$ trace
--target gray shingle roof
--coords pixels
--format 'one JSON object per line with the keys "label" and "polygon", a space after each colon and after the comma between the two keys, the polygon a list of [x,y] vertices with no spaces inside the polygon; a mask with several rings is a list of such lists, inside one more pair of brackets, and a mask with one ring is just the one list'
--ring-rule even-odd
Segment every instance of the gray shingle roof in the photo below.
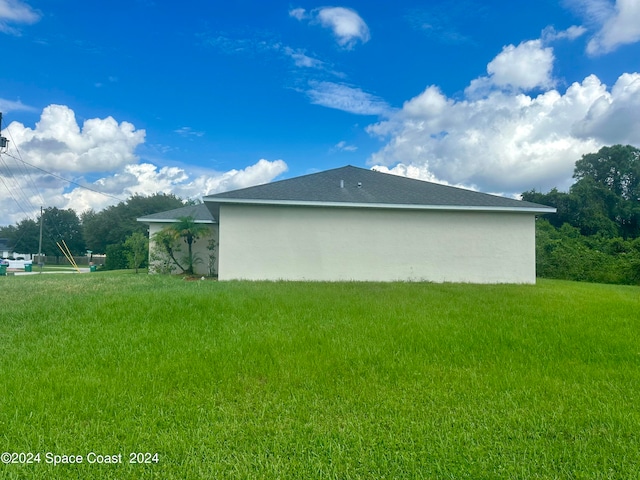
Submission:
{"label": "gray shingle roof", "polygon": [[553,208],[537,204],[409,178],[351,166],[339,168],[256,186],[225,192],[204,197],[205,203],[234,203],[318,205],[375,207],[438,208],[506,210],[532,211],[539,213],[555,212]]}
{"label": "gray shingle roof", "polygon": [[145,223],[173,223],[182,217],[192,217],[198,223],[216,223],[211,213],[205,204],[198,204],[196,205],[191,205],[171,210],[148,215],[137,219],[137,221]]}

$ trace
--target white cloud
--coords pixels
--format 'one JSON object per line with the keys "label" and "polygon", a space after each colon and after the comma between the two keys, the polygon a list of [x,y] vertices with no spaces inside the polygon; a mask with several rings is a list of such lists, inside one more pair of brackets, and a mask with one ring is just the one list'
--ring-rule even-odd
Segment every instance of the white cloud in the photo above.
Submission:
{"label": "white cloud", "polygon": [[23,104],[20,100],[14,101],[4,99],[0,98],[0,112],[7,113],[14,111],[27,111],[34,112],[38,110],[33,107]]}
{"label": "white cloud", "polygon": [[269,161],[265,159],[261,159],[255,164],[247,167],[241,170],[234,169],[217,175],[202,175],[193,181],[193,188],[205,195],[243,188],[267,183],[288,170],[287,164],[282,160]]}
{"label": "white cloud", "polygon": [[494,90],[485,97],[457,100],[447,97],[435,86],[430,86],[418,96],[406,102],[401,110],[385,121],[369,126],[368,132],[389,139],[387,144],[369,159],[369,164],[391,168],[413,169],[413,175],[420,178],[464,185],[492,192],[517,193],[534,188],[545,190],[555,187],[566,188],[571,184],[574,164],[583,154],[597,151],[603,145],[618,143],[640,144],[640,74],[623,74],[611,89],[593,75],[573,84],[562,93],[554,89],[532,96],[505,90]]}
{"label": "white cloud", "polygon": [[576,26],[574,25],[565,30],[561,31],[556,31],[553,26],[549,26],[544,29],[542,33],[542,38],[543,42],[547,43],[552,41],[566,39],[570,40],[574,40],[578,38],[586,33],[586,28],[581,26]]}
{"label": "white cloud", "polygon": [[429,182],[475,190],[476,188],[461,184],[452,184],[444,180],[437,178],[433,173],[429,171],[428,166],[424,165],[408,165],[400,163],[391,168],[379,165],[373,167],[372,170],[395,175],[412,178]]}
{"label": "white cloud", "polygon": [[[206,171],[196,175],[178,167],[161,167],[148,163],[127,165],[115,174],[97,180],[91,187],[102,192],[108,192],[125,199],[135,194],[150,195],[157,193],[172,193],[181,198],[200,199],[205,195],[267,183],[286,171],[288,167],[283,160],[270,161],[262,159],[256,163],[241,170],[234,169],[226,172]],[[113,204],[118,201],[85,189],[77,188],[70,192],[62,195],[65,208],[72,208],[78,212],[90,209],[99,210]]]}
{"label": "white cloud", "polygon": [[303,8],[296,8],[289,11],[289,15],[294,18],[298,20],[302,20],[308,18],[308,16],[305,9]]}
{"label": "white cloud", "polygon": [[298,49],[294,50],[293,48],[289,47],[283,47],[284,54],[294,60],[294,64],[299,67],[311,68],[322,69],[324,68],[324,62],[315,58],[309,56],[305,54],[303,50]]}
{"label": "white cloud", "polygon": [[[391,114],[387,120],[368,126],[368,132],[385,140],[387,144],[369,158],[369,164],[383,171],[438,182],[513,195],[533,188],[545,190],[555,187],[566,189],[571,185],[575,161],[585,154],[613,143],[640,145],[640,73],[623,73],[612,86],[606,86],[596,75],[591,75],[561,91],[557,90],[553,74],[554,53],[547,43],[558,40],[573,40],[585,34],[585,28],[574,26],[559,32],[550,27],[542,31],[542,39],[506,46],[487,66],[488,75],[473,80],[465,91],[463,99],[446,96],[437,86],[429,86],[420,94],[404,103],[403,108]],[[597,21],[613,17],[609,2],[585,2]]]}
{"label": "white cloud", "polygon": [[[284,160],[267,161],[263,159],[243,169],[223,172],[186,167],[160,166],[147,162],[140,162],[134,151],[136,146],[144,142],[144,132],[125,122],[118,123],[112,118],[86,120],[81,129],[76,121],[74,112],[66,106],[53,105],[44,109],[34,130],[16,122],[11,123],[2,133],[10,138],[9,150],[0,163],[0,174],[3,180],[0,190],[0,203],[3,208],[0,224],[14,224],[25,218],[36,218],[40,205],[74,209],[79,213],[91,208],[97,211],[135,194],[151,195],[158,192],[171,193],[183,198],[200,198],[207,194],[269,182],[288,169]],[[96,173],[101,174],[99,180],[87,181],[81,174],[94,177]],[[93,190],[82,189],[75,184],[85,185]]]}
{"label": "white cloud", "polygon": [[12,26],[12,24],[32,24],[37,22],[41,18],[41,14],[20,0],[0,0],[0,32],[12,34],[19,34],[19,31]]}
{"label": "white cloud", "polygon": [[289,11],[290,16],[299,20],[308,20],[314,23],[318,23],[323,27],[331,29],[339,45],[346,49],[352,49],[358,42],[365,43],[369,41],[370,37],[370,32],[366,23],[355,10],[343,7],[322,7],[309,12],[301,8],[297,8]]}
{"label": "white cloud", "polygon": [[35,130],[13,121],[8,128],[12,140],[20,150],[22,158],[27,162],[39,167],[60,172],[83,172],[108,171],[136,161],[135,150],[137,146],[144,142],[145,130],[136,130],[132,123],[124,122],[119,123],[111,117],[85,120],[81,129],[76,120],[75,114],[70,108],[60,105],[50,105],[44,109]]}
{"label": "white cloud", "polygon": [[615,0],[613,2],[610,0],[566,0],[565,2],[580,12],[592,22],[597,23],[602,23],[613,14],[615,4]]}
{"label": "white cloud", "polygon": [[353,152],[357,151],[358,147],[354,145],[350,145],[345,141],[344,140],[339,142],[333,147],[331,151],[338,151]]}
{"label": "white cloud", "polygon": [[219,49],[223,53],[231,55],[241,55],[254,56],[263,58],[267,56],[287,58],[292,59],[296,67],[322,70],[338,77],[343,77],[344,74],[331,70],[329,65],[325,62],[308,54],[304,49],[297,48],[293,48],[282,43],[266,37],[262,38],[260,36],[249,38],[235,37],[220,33],[214,36],[201,36],[206,45]]}
{"label": "white cloud", "polygon": [[487,66],[488,77],[482,77],[471,82],[466,93],[470,95],[478,94],[483,95],[488,90],[494,87],[519,91],[529,91],[536,88],[548,88],[554,85],[552,74],[554,58],[553,49],[549,47],[544,47],[541,40],[531,40],[520,43],[518,46],[510,45],[503,47],[502,52],[495,57]]}
{"label": "white cloud", "polygon": [[[592,104],[584,118],[574,125],[573,133],[583,138],[587,137],[594,138],[605,144],[640,144],[640,73],[626,73],[620,76],[610,92],[604,91]],[[596,77],[590,77],[591,81],[597,81]]]}
{"label": "white cloud", "polygon": [[370,39],[369,28],[362,18],[353,10],[341,7],[327,7],[318,10],[317,17],[323,27],[331,28],[337,39],[339,45],[348,49],[352,48],[358,41],[365,43]]}
{"label": "white cloud", "polygon": [[383,100],[358,88],[353,87],[340,83],[311,81],[310,84],[310,89],[306,92],[312,103],[360,115],[387,115],[391,110],[388,104]]}
{"label": "white cloud", "polygon": [[191,128],[192,127],[184,126],[174,131],[174,133],[176,133],[181,136],[186,137],[201,137],[205,135],[205,133],[201,131],[196,131]]}
{"label": "white cloud", "polygon": [[[261,184],[267,183],[289,169],[283,160],[270,161],[262,159],[254,164],[239,170],[234,169],[226,172],[210,171],[202,171],[195,173],[179,167],[158,166],[150,163],[129,164],[91,183],[86,182],[81,179],[75,179],[76,183],[88,186],[91,190],[71,185],[67,182],[35,170],[25,174],[25,167],[13,168],[9,179],[6,170],[0,168],[3,177],[7,177],[6,182],[7,188],[0,189],[0,202],[3,206],[2,224],[15,224],[25,218],[36,218],[40,205],[57,207],[63,209],[71,208],[80,213],[89,209],[98,211],[136,194],[149,195],[156,193],[172,193],[182,198],[201,199],[204,195]],[[10,166],[16,167],[13,161]]]}
{"label": "white cloud", "polygon": [[640,41],[640,2],[636,0],[564,0],[565,4],[580,14],[591,31],[595,31],[587,46],[587,53],[591,55],[602,55],[613,51],[623,45],[630,44]]}
{"label": "white cloud", "polygon": [[589,42],[587,46],[587,52],[592,55],[597,55],[610,52],[622,45],[634,43],[640,41],[640,2],[637,0],[617,0],[613,9],[607,10],[607,14],[601,28]]}

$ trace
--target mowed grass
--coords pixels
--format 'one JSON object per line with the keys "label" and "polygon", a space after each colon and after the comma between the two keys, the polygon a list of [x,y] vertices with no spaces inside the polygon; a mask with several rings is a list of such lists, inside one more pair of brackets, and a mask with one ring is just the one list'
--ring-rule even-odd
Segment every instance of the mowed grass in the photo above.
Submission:
{"label": "mowed grass", "polygon": [[[0,277],[3,304],[0,309],[0,445],[1,451],[41,453],[41,463],[0,465],[0,478],[72,479],[319,478],[339,479],[402,478],[640,478],[640,288],[544,280],[533,286],[400,283],[287,283],[188,281],[165,276],[93,274]],[[46,454],[83,455],[82,465],[56,465],[46,463]],[[87,453],[122,456],[122,464],[87,464]],[[131,452],[158,453],[158,463],[128,464]]]}

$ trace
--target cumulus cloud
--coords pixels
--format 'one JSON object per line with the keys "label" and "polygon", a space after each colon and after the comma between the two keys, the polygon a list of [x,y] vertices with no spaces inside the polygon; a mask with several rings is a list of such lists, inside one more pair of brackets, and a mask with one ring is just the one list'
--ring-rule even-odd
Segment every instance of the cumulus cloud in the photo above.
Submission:
{"label": "cumulus cloud", "polygon": [[270,161],[263,159],[243,169],[222,172],[211,170],[158,165],[148,162],[140,162],[134,151],[144,140],[144,132],[125,122],[118,123],[112,118],[86,120],[81,128],[76,121],[74,112],[66,106],[53,105],[44,109],[33,130],[15,121],[2,131],[11,141],[7,154],[3,155],[0,171],[3,181],[0,191],[0,204],[4,205],[0,224],[14,224],[25,218],[36,218],[40,205],[74,209],[77,213],[91,208],[97,211],[126,199],[134,194],[150,195],[157,192],[172,193],[184,198],[198,199],[205,195],[269,182],[288,169],[284,160]]}
{"label": "cumulus cloud", "polygon": [[365,43],[369,41],[370,37],[370,32],[366,23],[355,10],[343,7],[322,7],[308,12],[304,9],[298,8],[290,10],[289,15],[301,21],[308,20],[312,23],[317,23],[326,28],[330,29],[334,35],[338,44],[345,49],[352,49],[358,42]]}
{"label": "cumulus cloud", "polygon": [[312,81],[310,84],[310,89],[306,92],[312,103],[360,115],[386,115],[391,111],[391,107],[383,100],[358,88],[352,87],[342,83]]}
{"label": "cumulus cloud", "polygon": [[518,46],[510,45],[503,47],[502,52],[495,57],[487,66],[488,76],[473,80],[467,90],[467,95],[482,94],[494,87],[502,89],[511,89],[517,91],[529,91],[536,88],[548,88],[553,86],[555,82],[552,76],[554,57],[553,48],[544,46],[540,39],[522,42]]}
{"label": "cumulus cloud", "polygon": [[41,14],[20,0],[0,0],[0,32],[11,34],[19,34],[19,30],[14,27],[15,24],[32,24],[37,22],[41,19]]}
{"label": "cumulus cloud", "polygon": [[[585,117],[574,125],[572,132],[582,138],[594,138],[604,144],[640,144],[640,73],[626,73],[620,76],[609,93],[600,83],[601,94],[591,105]],[[585,80],[597,84],[598,80],[594,75]]]}
{"label": "cumulus cloud", "polygon": [[478,190],[473,186],[461,184],[454,184],[437,177],[424,165],[417,165],[400,163],[392,167],[377,165],[371,168],[372,170],[395,175],[412,178],[416,179],[445,185],[474,190]]}
{"label": "cumulus cloud", "polygon": [[[394,112],[385,120],[369,126],[368,132],[383,139],[386,144],[369,158],[369,164],[383,171],[443,183],[514,195],[533,188],[545,190],[555,187],[566,190],[571,184],[575,161],[605,145],[618,144],[640,144],[640,73],[623,73],[612,86],[605,85],[596,75],[591,75],[561,91],[557,87],[553,73],[554,53],[548,43],[559,40],[573,40],[585,34],[585,28],[574,26],[559,32],[550,27],[543,31],[541,39],[522,42],[518,46],[508,45],[487,65],[487,75],[471,81],[462,98],[446,96],[437,85],[429,86],[420,94],[405,102],[401,110]],[[623,2],[618,1],[614,10],[609,2],[595,1],[587,2],[593,17],[604,23],[603,19],[616,18],[615,11],[623,11]]]}
{"label": "cumulus cloud", "polygon": [[[283,160],[269,161],[261,158],[257,163],[240,170],[235,169],[225,172],[208,171],[195,174],[179,167],[162,167],[149,163],[127,165],[115,174],[97,180],[92,185],[96,190],[117,194],[124,199],[136,194],[143,195],[152,195],[156,193],[172,193],[184,199],[200,199],[206,195],[267,183],[286,171],[288,167]],[[62,195],[68,207],[80,212],[91,208],[99,210],[116,202],[112,199],[90,190],[77,188],[72,191]]]}
{"label": "cumulus cloud", "polygon": [[[484,97],[449,98],[436,86],[431,86],[404,104],[402,109],[386,120],[368,127],[369,133],[388,140],[386,145],[369,159],[370,164],[398,173],[428,180],[473,187],[485,191],[515,194],[534,188],[545,190],[555,187],[566,188],[570,185],[574,164],[583,154],[596,151],[603,145],[619,143],[640,144],[640,73],[622,74],[613,87],[609,88],[593,75],[571,85],[562,93],[554,88],[532,96],[510,90],[514,82],[503,82],[504,88],[495,88]],[[538,83],[550,76],[537,76]]]}
{"label": "cumulus cloud", "polygon": [[136,130],[132,123],[124,122],[119,123],[111,117],[103,119],[98,118],[86,120],[81,127],[77,123],[74,112],[69,108],[61,105],[50,105],[44,109],[34,130],[14,121],[7,127],[13,140],[19,147],[24,160],[39,167],[60,171],[83,172],[107,171],[137,161],[134,151],[138,145],[144,142],[145,130]]}

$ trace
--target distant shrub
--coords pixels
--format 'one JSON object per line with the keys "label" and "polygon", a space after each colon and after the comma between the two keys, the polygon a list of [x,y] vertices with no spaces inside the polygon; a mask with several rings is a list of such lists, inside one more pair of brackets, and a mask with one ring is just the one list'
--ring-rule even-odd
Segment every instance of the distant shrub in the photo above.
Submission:
{"label": "distant shrub", "polygon": [[610,238],[600,235],[585,236],[581,235],[580,230],[567,224],[555,229],[546,219],[538,219],[536,226],[536,264],[538,276],[542,277],[571,280],[616,284],[640,284],[640,239],[626,240],[618,237]]}
{"label": "distant shrub", "polygon": [[106,257],[104,266],[106,270],[128,269],[128,251],[125,247],[121,242],[120,244],[114,244],[106,246]]}

